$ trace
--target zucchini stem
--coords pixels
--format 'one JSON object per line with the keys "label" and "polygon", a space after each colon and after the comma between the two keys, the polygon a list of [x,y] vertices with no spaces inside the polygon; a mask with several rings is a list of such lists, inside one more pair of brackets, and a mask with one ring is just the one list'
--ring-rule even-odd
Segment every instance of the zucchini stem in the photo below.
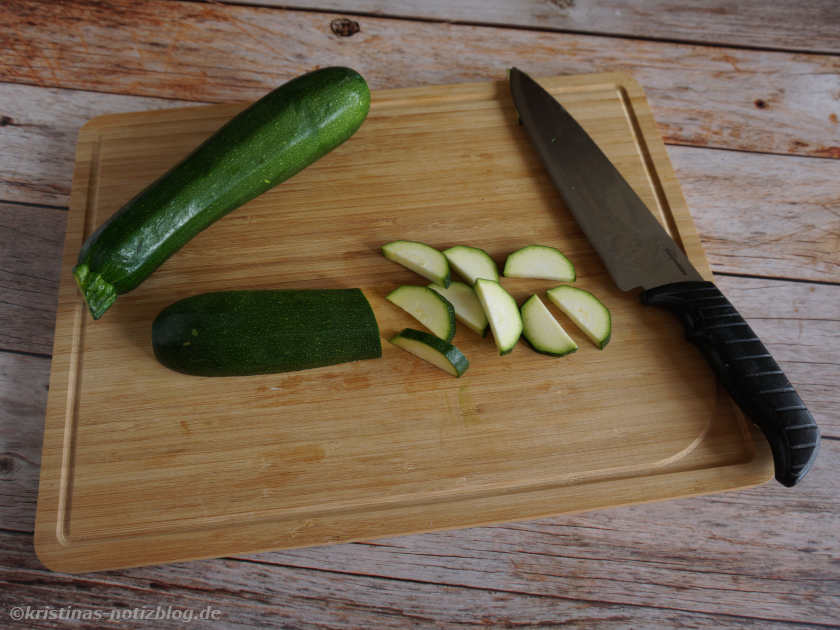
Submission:
{"label": "zucchini stem", "polygon": [[73,274],[94,320],[98,320],[117,298],[117,292],[113,285],[107,281],[98,273],[91,273],[87,264],[82,263],[73,268]]}

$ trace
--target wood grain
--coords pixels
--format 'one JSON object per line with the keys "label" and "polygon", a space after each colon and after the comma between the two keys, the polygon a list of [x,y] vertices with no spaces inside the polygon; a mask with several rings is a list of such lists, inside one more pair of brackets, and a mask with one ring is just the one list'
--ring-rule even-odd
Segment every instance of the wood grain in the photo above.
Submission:
{"label": "wood grain", "polygon": [[834,26],[840,22],[840,9],[834,0],[809,0],[797,3],[795,11],[788,3],[747,0],[734,3],[723,0],[526,0],[513,3],[502,0],[471,0],[456,2],[441,0],[414,1],[410,0],[293,0],[226,0],[232,3],[333,11],[357,14],[502,26],[515,26],[543,30],[554,30],[727,45],[732,46],[839,53],[840,49]]}
{"label": "wood grain", "polygon": [[[505,83],[496,83],[374,92],[368,121],[349,143],[201,235],[92,326],[83,310],[70,271],[84,236],[171,163],[160,156],[184,155],[238,109],[225,106],[105,117],[86,126],[80,140],[63,267],[36,533],[42,560],[54,568],[82,571],[228,553],[451,527],[753,485],[769,479],[772,465],[763,439],[756,447],[699,353],[665,352],[662,347],[685,348],[682,328],[663,311],[641,308],[634,296],[618,292],[571,216],[558,211],[559,196],[520,130]],[[576,262],[578,281],[608,302],[617,323],[608,352],[577,352],[574,379],[561,364],[526,350],[500,360],[494,346],[464,330],[454,342],[473,360],[469,374],[455,380],[386,346],[382,359],[295,374],[236,379],[200,379],[164,372],[148,350],[148,322],[176,296],[228,288],[359,286],[366,291],[385,339],[406,325],[383,296],[415,276],[383,260],[378,246],[399,236],[434,244],[476,242],[497,258],[535,239],[557,245]],[[615,74],[546,79],[682,245],[697,268],[708,274],[696,234],[639,86]],[[520,300],[540,286],[512,280],[507,288]],[[260,235],[284,234],[282,253]],[[564,395],[563,425],[555,423],[557,394]],[[248,255],[218,254],[230,242]],[[167,490],[190,486],[190,502]],[[612,390],[623,393],[618,415]],[[283,432],[277,433],[278,411],[283,417]]]}
{"label": "wood grain", "polygon": [[[670,606],[649,606],[634,602],[613,603],[600,599],[599,580],[591,579],[588,593],[571,588],[549,593],[531,594],[517,585],[491,586],[494,577],[477,587],[459,584],[457,578],[439,583],[428,581],[437,566],[476,558],[472,573],[481,574],[481,563],[489,568],[476,544],[486,548],[491,536],[482,529],[461,531],[461,540],[418,536],[384,546],[352,545],[309,551],[322,568],[279,565],[261,557],[243,562],[232,559],[177,564],[88,575],[82,579],[43,570],[34,559],[28,539],[0,531],[0,607],[19,605],[89,608],[169,607],[200,610],[210,605],[222,614],[212,627],[233,628],[272,627],[350,629],[362,627],[389,628],[526,628],[572,626],[622,629],[627,627],[756,628],[814,628],[810,622],[775,621],[759,607],[774,596],[754,598],[750,609],[733,612],[697,612],[691,596],[704,588],[685,588]],[[367,575],[372,558],[378,555],[381,562],[393,562],[396,555],[415,565],[409,579],[379,577],[381,564]],[[560,523],[550,533],[539,536],[553,548],[546,555],[547,563],[553,554],[557,565],[565,564],[556,549],[581,529],[579,525],[566,528]],[[512,530],[510,538],[518,539],[499,558],[510,567],[529,555],[526,549],[532,536],[526,530]],[[808,598],[792,595],[793,606],[785,616],[810,616],[797,605]],[[154,628],[185,627],[156,621]],[[331,561],[331,550],[338,550],[341,564]],[[685,579],[685,572],[674,571],[673,580]],[[450,545],[451,555],[443,551],[441,544]]]}
{"label": "wood grain", "polygon": [[[838,542],[825,534],[840,526],[840,493],[831,481],[837,468],[830,462],[840,451],[837,440],[825,442],[825,457],[808,484],[807,499],[773,484],[712,497],[683,499],[660,504],[611,509],[580,515],[419,536],[377,540],[366,544],[274,552],[253,557],[263,562],[321,570],[342,566],[367,575],[384,575],[427,582],[530,593],[550,597],[562,595],[602,603],[632,602],[642,606],[737,616],[757,616],[770,621],[807,621],[820,625],[835,625],[840,573],[836,560]],[[783,523],[803,523],[809,518],[809,527],[785,527]]]}
{"label": "wood grain", "polygon": [[[342,615],[379,615],[400,625],[415,619],[431,624],[481,623],[500,625],[516,620],[525,626],[570,618],[593,621],[602,615],[619,625],[630,620],[669,623],[666,616],[679,611],[681,622],[706,626],[740,627],[757,618],[768,624],[802,622],[832,627],[838,599],[837,539],[830,534],[840,525],[840,495],[832,480],[839,441],[826,441],[824,457],[798,493],[770,484],[746,491],[518,523],[397,538],[103,573],[85,576],[85,591],[68,589],[71,577],[44,571],[32,553],[30,539],[0,532],[0,567],[0,579],[4,584],[0,605],[20,601],[83,606],[97,600],[135,606],[169,604],[199,608],[210,601],[225,613],[225,620],[248,624],[272,610],[290,616],[287,622],[305,621],[332,627]],[[808,520],[808,528],[783,526]],[[483,602],[478,614],[476,597]]]}
{"label": "wood grain", "polygon": [[[381,623],[471,624],[504,625],[515,621],[524,626],[570,619],[593,622],[602,615],[619,627],[630,622],[675,623],[669,616],[678,613],[680,623],[699,626],[742,627],[760,618],[765,624],[802,622],[832,627],[838,599],[837,539],[829,534],[840,524],[840,499],[830,464],[816,467],[799,493],[772,484],[734,493],[525,522],[350,544],[86,575],[84,591],[68,589],[71,577],[45,571],[34,558],[28,538],[0,532],[0,566],[0,579],[4,584],[0,605],[22,601],[81,606],[113,601],[132,606],[178,605],[199,608],[209,601],[225,613],[225,622],[247,625],[273,610],[289,623],[304,622],[331,627],[347,614],[356,622],[366,614],[382,617]],[[840,453],[837,441],[827,441],[824,462],[832,462]],[[808,518],[808,528],[784,526]]]}
{"label": "wood grain", "polygon": [[50,359],[0,352],[0,530],[17,530],[30,532],[34,525],[34,509],[37,496],[37,483],[40,465],[43,430],[43,420],[48,392]]}
{"label": "wood grain", "polygon": [[[837,341],[837,307],[840,289],[836,286],[722,276],[717,276],[716,282],[751,324],[777,359],[817,419],[825,437],[840,439],[840,391],[836,385],[840,380],[840,345]],[[0,392],[5,392],[0,408],[0,479],[0,529],[33,531],[35,510],[50,363],[49,359],[0,352]],[[774,501],[785,494],[774,493]]]}
{"label": "wood grain", "polygon": [[90,119],[103,114],[179,107],[194,104],[186,101],[48,88],[9,83],[0,83],[0,116],[4,122],[0,128],[0,200],[66,207],[68,203],[77,136],[80,128]]}
{"label": "wood grain", "polygon": [[703,247],[714,271],[840,283],[840,161],[710,150],[671,146],[668,151],[703,242]]}
{"label": "wood grain", "polygon": [[51,354],[58,292],[58,282],[61,254],[65,234],[66,210],[0,202],[0,312],[0,349],[45,354]]}
{"label": "wood grain", "polygon": [[614,71],[628,72],[641,82],[650,97],[660,129],[667,142],[753,151],[840,157],[840,75],[837,57],[678,44],[631,39],[361,17],[362,30],[348,39],[330,31],[331,14],[207,3],[117,0],[105,3],[16,0],[0,5],[0,31],[8,46],[0,61],[0,81],[202,101],[245,101],[254,99],[293,76],[322,65],[346,64],[362,72],[374,89],[502,79],[507,68],[515,64],[536,76]]}

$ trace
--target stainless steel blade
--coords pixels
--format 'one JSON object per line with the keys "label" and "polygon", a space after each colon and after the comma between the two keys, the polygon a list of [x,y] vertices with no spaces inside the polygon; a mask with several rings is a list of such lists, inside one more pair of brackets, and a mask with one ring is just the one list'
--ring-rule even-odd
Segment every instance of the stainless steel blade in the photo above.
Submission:
{"label": "stainless steel blade", "polygon": [[625,291],[638,287],[647,289],[679,281],[704,280],[685,255],[610,161],[586,132],[556,99],[526,74],[514,68],[510,71],[510,89],[520,118],[553,182],[560,192],[566,205],[601,258],[618,288]]}

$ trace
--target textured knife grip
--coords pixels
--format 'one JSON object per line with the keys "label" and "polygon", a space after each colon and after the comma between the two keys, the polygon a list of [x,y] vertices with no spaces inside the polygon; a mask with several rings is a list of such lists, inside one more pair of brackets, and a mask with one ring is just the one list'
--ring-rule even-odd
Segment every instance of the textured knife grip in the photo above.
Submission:
{"label": "textured knife grip", "polygon": [[819,447],[820,433],[814,419],[777,363],[744,319],[712,282],[682,282],[662,286],[642,292],[641,299],[644,304],[661,306],[677,314],[685,326],[687,338],[699,347],[718,375],[723,384],[746,415],[760,427],[770,444],[774,458],[776,479],[785,486],[793,486],[804,477],[814,462]]}

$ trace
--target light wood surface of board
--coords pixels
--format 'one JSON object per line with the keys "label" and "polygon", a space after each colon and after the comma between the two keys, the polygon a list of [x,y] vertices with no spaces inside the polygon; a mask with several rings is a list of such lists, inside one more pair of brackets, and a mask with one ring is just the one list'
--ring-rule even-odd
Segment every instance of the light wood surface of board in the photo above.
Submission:
{"label": "light wood surface of board", "polygon": [[[297,176],[232,213],[198,236],[95,323],[87,314],[70,273],[81,243],[104,219],[238,111],[239,106],[217,106],[99,117],[80,131],[61,282],[36,529],[36,548],[43,563],[62,571],[84,571],[335,542],[504,521],[744,487],[766,481],[773,474],[767,450],[738,413],[697,351],[685,342],[682,327],[665,312],[641,306],[635,293],[619,293],[552,186],[517,122],[505,81],[374,92],[369,118],[351,140]],[[423,241],[440,248],[462,243],[483,247],[501,266],[507,254],[531,242],[557,246],[577,265],[577,285],[597,294],[613,312],[612,342],[602,352],[577,333],[581,351],[564,358],[545,357],[520,344],[510,356],[499,357],[493,341],[460,326],[453,342],[471,359],[470,371],[457,380],[387,343],[388,338],[413,321],[383,298],[395,287],[426,282],[381,256],[380,245],[399,238]],[[178,375],[158,365],[150,349],[150,322],[169,302],[204,291],[255,288],[334,288],[361,287],[374,309],[383,339],[383,358],[285,374],[217,379]],[[709,275],[702,249],[640,87],[620,73],[543,79],[588,130],[699,268]],[[548,280],[503,279],[503,283],[519,301],[556,285]]]}

